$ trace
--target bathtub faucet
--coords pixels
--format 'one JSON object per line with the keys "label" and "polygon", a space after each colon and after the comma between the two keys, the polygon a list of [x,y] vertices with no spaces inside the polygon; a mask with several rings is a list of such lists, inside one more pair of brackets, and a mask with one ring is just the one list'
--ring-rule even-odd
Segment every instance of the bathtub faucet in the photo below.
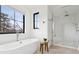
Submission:
{"label": "bathtub faucet", "polygon": [[[16,34],[17,38],[16,37],[17,41],[21,41],[19,39],[19,35],[20,31],[18,30],[16,30]],[[17,24],[14,26],[18,27],[22,32],[23,29],[19,26],[17,22],[14,22]]]}
{"label": "bathtub faucet", "polygon": [[17,34],[17,41],[19,41],[19,43],[22,43],[22,40],[19,39],[19,32],[15,33]]}
{"label": "bathtub faucet", "polygon": [[17,37],[17,41],[19,41],[19,38],[18,40],[19,36],[19,33],[16,33]]}

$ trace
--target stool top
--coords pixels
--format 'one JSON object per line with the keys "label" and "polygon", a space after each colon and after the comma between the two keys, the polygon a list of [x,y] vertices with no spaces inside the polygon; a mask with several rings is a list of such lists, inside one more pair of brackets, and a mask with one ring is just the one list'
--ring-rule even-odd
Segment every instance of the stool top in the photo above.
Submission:
{"label": "stool top", "polygon": [[48,40],[44,41],[45,40],[40,40],[40,43],[43,44],[46,42],[48,42]]}

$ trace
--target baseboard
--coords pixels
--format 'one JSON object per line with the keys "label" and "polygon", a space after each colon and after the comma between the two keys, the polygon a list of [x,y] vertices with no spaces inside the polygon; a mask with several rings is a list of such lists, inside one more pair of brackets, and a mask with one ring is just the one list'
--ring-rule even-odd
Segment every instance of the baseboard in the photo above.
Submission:
{"label": "baseboard", "polygon": [[55,44],[55,43],[52,45],[63,47],[67,48],[74,49],[79,51],[79,49],[74,47],[64,45],[60,44]]}

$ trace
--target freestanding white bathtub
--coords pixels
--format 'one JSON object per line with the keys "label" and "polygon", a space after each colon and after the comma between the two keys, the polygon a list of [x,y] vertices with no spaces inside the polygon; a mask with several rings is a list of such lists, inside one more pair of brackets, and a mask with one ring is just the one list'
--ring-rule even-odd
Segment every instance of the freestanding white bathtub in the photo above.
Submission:
{"label": "freestanding white bathtub", "polygon": [[27,40],[18,41],[6,44],[2,45],[0,45],[0,54],[33,54],[37,49],[37,48],[39,41],[38,39],[25,39]]}

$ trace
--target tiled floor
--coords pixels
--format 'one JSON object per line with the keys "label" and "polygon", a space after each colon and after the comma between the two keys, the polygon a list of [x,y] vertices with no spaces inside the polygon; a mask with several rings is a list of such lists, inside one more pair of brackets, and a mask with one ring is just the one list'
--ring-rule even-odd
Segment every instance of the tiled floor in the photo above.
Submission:
{"label": "tiled floor", "polygon": [[[49,52],[45,52],[45,50],[43,54],[79,54],[79,51],[78,50],[66,48],[57,46],[52,46],[49,48]],[[38,50],[35,54],[40,54],[42,53]]]}

